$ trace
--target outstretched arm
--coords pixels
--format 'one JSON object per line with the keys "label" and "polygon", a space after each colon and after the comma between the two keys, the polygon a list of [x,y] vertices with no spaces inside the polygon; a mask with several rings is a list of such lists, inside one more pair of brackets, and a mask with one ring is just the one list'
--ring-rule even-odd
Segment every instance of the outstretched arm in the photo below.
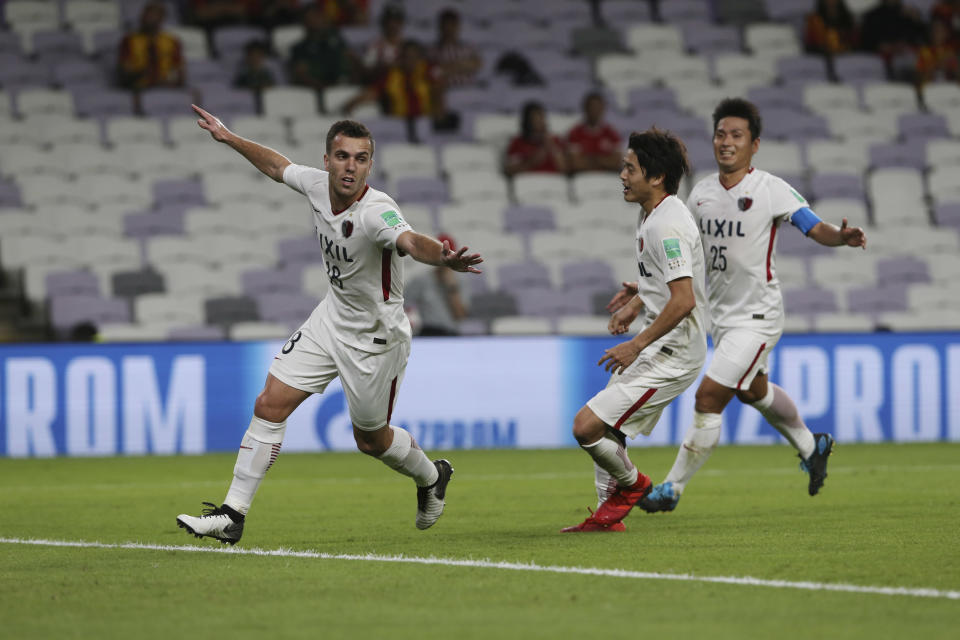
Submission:
{"label": "outstretched arm", "polygon": [[425,235],[412,231],[404,231],[397,239],[397,248],[408,254],[417,261],[436,266],[445,266],[455,271],[480,273],[482,272],[474,266],[484,261],[479,253],[466,254],[468,247],[464,246],[457,251],[453,251],[446,240],[442,243]]}
{"label": "outstretched arm", "polygon": [[194,111],[199,115],[198,124],[202,129],[209,131],[213,139],[228,145],[241,154],[259,170],[272,179],[278,182],[282,182],[285,168],[292,162],[281,154],[269,148],[235,134],[225,127],[222,121],[203,109],[195,105],[191,105]]}
{"label": "outstretched arm", "polygon": [[840,228],[833,224],[821,221],[811,228],[807,235],[819,243],[826,246],[845,246],[866,248],[866,238],[865,233],[862,228],[856,227],[848,227],[848,222],[846,218],[843,218]]}

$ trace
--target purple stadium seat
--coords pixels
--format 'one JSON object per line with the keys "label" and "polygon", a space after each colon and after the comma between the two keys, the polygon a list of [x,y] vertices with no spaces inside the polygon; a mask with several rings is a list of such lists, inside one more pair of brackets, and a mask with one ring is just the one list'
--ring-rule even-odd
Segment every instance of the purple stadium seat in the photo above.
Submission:
{"label": "purple stadium seat", "polygon": [[124,31],[113,29],[97,30],[93,36],[93,54],[97,57],[103,60],[115,60],[118,54],[119,46],[124,36]]}
{"label": "purple stadium seat", "polygon": [[370,130],[378,144],[392,143],[397,142],[409,142],[409,128],[405,118],[385,117],[369,118],[365,119],[365,123]]}
{"label": "purple stadium seat", "polygon": [[278,292],[257,296],[257,304],[261,319],[268,322],[275,322],[290,325],[301,323],[309,317],[319,302],[315,297],[299,292]]}
{"label": "purple stadium seat", "polygon": [[786,313],[791,314],[809,315],[815,313],[836,312],[837,308],[834,292],[829,290],[812,287],[807,288],[789,289],[784,290],[784,303]]}
{"label": "purple stadium seat", "polygon": [[[238,116],[254,115],[257,111],[256,97],[253,91],[242,89],[234,89],[218,86],[214,86],[203,92],[203,107],[212,113],[216,113],[218,117],[227,118]],[[191,113],[188,102],[186,116]],[[184,115],[183,111],[172,115]]]}
{"label": "purple stadium seat", "polygon": [[475,319],[486,320],[498,317],[516,315],[518,310],[516,298],[510,293],[505,291],[493,291],[475,294],[471,297],[470,308],[470,316]]}
{"label": "purple stadium seat", "polygon": [[764,3],[767,15],[771,20],[779,21],[784,20],[790,20],[802,17],[811,10],[811,2],[808,0],[764,0]]}
{"label": "purple stadium seat", "polygon": [[929,283],[931,279],[926,261],[912,256],[898,256],[879,259],[876,265],[877,271],[877,281],[883,283],[883,286],[899,285],[919,283]]}
{"label": "purple stadium seat", "polygon": [[[212,59],[195,59],[186,61],[186,76],[190,85],[201,89],[216,86],[226,87],[231,85],[233,78],[233,69],[227,68],[220,60]],[[278,83],[281,78],[277,77]]]}
{"label": "purple stadium seat", "polygon": [[548,268],[542,263],[534,261],[519,262],[502,264],[497,268],[498,280],[501,284],[501,289],[505,291],[521,291],[538,288],[551,289],[552,284]]}
{"label": "purple stadium seat", "polygon": [[287,269],[258,269],[245,272],[241,275],[243,291],[246,295],[256,298],[264,295],[280,293],[302,293],[302,278],[301,269],[297,267]]}
{"label": "purple stadium seat", "polygon": [[506,208],[504,217],[505,221],[505,231],[515,233],[528,233],[537,231],[552,230],[556,228],[553,210],[547,207],[528,205],[513,205]]}
{"label": "purple stadium seat", "polygon": [[285,268],[314,264],[322,261],[322,253],[316,237],[311,235],[309,236],[301,236],[283,239],[277,243],[277,253],[279,261]]}
{"label": "purple stadium seat", "polygon": [[870,164],[872,168],[902,167],[913,168],[923,172],[926,166],[926,141],[922,139],[913,139],[907,138],[905,142],[881,143],[871,145],[869,153],[870,157]]}
{"label": "purple stadium seat", "polygon": [[192,91],[183,89],[154,88],[143,92],[141,96],[141,105],[144,115],[154,117],[168,117],[184,115],[191,113],[190,105],[194,102],[195,98]]}
{"label": "purple stadium seat", "polygon": [[763,120],[763,134],[768,137],[781,140],[806,141],[812,139],[831,137],[828,125],[823,117],[807,113],[803,113],[793,109],[766,109],[761,112]]}
{"label": "purple stadium seat", "polygon": [[15,54],[0,54],[0,85],[7,89],[31,87],[46,87],[52,83],[52,75],[48,64],[37,61],[31,61]]}
{"label": "purple stadium seat", "polygon": [[34,50],[33,56],[38,60],[48,64],[57,61],[63,61],[71,59],[80,59],[85,56],[82,38],[79,33],[57,30],[47,30],[34,33],[32,39]]}
{"label": "purple stadium seat", "polygon": [[22,205],[19,188],[13,180],[0,179],[0,207],[17,207]]}
{"label": "purple stadium seat", "polygon": [[75,108],[78,116],[102,118],[116,116],[128,116],[133,115],[133,104],[132,97],[129,92],[111,89],[97,89],[84,87],[71,91],[74,97]]}
{"label": "purple stadium seat", "polygon": [[618,25],[640,22],[647,22],[651,21],[650,3],[646,3],[636,2],[636,0],[605,0],[600,3],[600,8],[602,19],[605,24],[617,26]]}
{"label": "purple stadium seat", "polygon": [[550,79],[543,91],[542,101],[548,111],[572,112],[580,112],[584,96],[593,88],[591,81],[578,78],[564,79]]}
{"label": "purple stadium seat", "polygon": [[810,181],[809,198],[814,201],[827,198],[847,198],[863,200],[866,196],[862,176],[858,174],[837,174],[821,173],[812,175]]}
{"label": "purple stadium seat", "polygon": [[866,289],[853,289],[847,292],[848,311],[855,313],[862,313],[870,315],[890,311],[907,311],[906,288],[899,284]]}
{"label": "purple stadium seat", "polygon": [[778,76],[783,84],[788,85],[824,82],[828,80],[826,63],[823,57],[811,55],[803,55],[794,57],[785,57],[777,61]]}
{"label": "purple stadium seat", "polygon": [[160,212],[154,212],[126,215],[123,222],[124,232],[125,237],[144,239],[159,235],[182,235],[184,231],[184,218],[182,210],[166,209]]}
{"label": "purple stadium seat", "polygon": [[226,339],[226,332],[223,327],[217,326],[204,325],[202,326],[190,326],[176,327],[170,330],[168,334],[168,339],[172,341],[220,341]]}
{"label": "purple stadium seat", "polygon": [[715,170],[715,157],[712,143],[705,134],[695,138],[686,136],[679,136],[684,140],[687,152],[689,162],[693,171]]}
{"label": "purple stadium seat", "polygon": [[243,55],[243,49],[246,44],[252,41],[261,41],[269,44],[269,38],[267,32],[260,28],[248,26],[222,26],[213,31],[213,46],[215,55],[220,59],[237,62]]}
{"label": "purple stadium seat", "polygon": [[803,87],[797,83],[792,85],[752,87],[748,92],[748,97],[759,109],[765,120],[767,111],[774,109],[806,113],[803,103]]}
{"label": "purple stadium seat", "polygon": [[10,54],[18,56],[22,54],[22,47],[20,34],[14,31],[0,31],[0,55],[5,54]]}
{"label": "purple stadium seat", "polygon": [[128,298],[151,293],[161,293],[165,291],[165,284],[162,275],[155,271],[148,269],[133,271],[122,271],[111,274],[112,294],[117,297]]}
{"label": "purple stadium seat", "polygon": [[85,295],[68,295],[52,298],[49,304],[51,324],[58,333],[63,334],[81,322],[91,322],[96,325],[105,323],[124,322],[130,322],[130,307],[126,300]]}
{"label": "purple stadium seat", "polygon": [[662,111],[669,112],[678,110],[675,91],[668,87],[635,87],[628,92],[628,99],[629,109],[641,116],[648,111]]}
{"label": "purple stadium seat", "polygon": [[899,115],[898,124],[902,138],[907,141],[921,139],[926,140],[936,138],[947,138],[951,137],[945,117],[941,114],[929,113],[911,113]]}
{"label": "purple stadium seat", "polygon": [[449,109],[458,112],[471,111],[469,112],[486,111],[495,111],[499,109],[499,102],[497,94],[485,88],[475,87],[464,87],[452,89],[446,93],[446,102]]}
{"label": "purple stadium seat", "polygon": [[582,288],[601,289],[605,291],[612,289],[617,283],[609,263],[602,260],[590,260],[562,264],[561,269],[561,281],[563,290]]}
{"label": "purple stadium seat", "polygon": [[659,128],[668,130],[676,134],[687,144],[693,139],[704,140],[709,140],[711,133],[709,126],[703,119],[678,112],[674,109],[664,109],[652,110],[636,113],[628,119],[630,129],[643,130],[651,126],[655,126]]}
{"label": "purple stadium seat", "polygon": [[834,58],[834,70],[837,77],[841,82],[855,84],[887,80],[886,68],[881,57],[873,54],[852,53],[839,55]]}
{"label": "purple stadium seat", "polygon": [[593,288],[580,288],[563,291],[543,288],[536,288],[516,292],[517,299],[521,315],[534,316],[541,316],[552,318],[563,315],[590,315],[593,310],[592,298],[595,292]]}
{"label": "purple stadium seat", "polygon": [[784,255],[801,256],[823,255],[827,254],[832,250],[806,237],[797,229],[790,224],[780,225],[776,240],[778,248],[778,252]]}
{"label": "purple stadium seat", "polygon": [[183,206],[202,206],[206,204],[203,185],[201,179],[191,178],[182,178],[180,179],[167,179],[154,181],[152,186],[153,202],[159,204],[177,203]]}
{"label": "purple stadium seat", "polygon": [[92,272],[84,271],[56,271],[48,274],[45,279],[45,285],[48,298],[52,298],[64,296],[89,296],[100,297],[99,279]]}
{"label": "purple stadium seat", "polygon": [[555,51],[532,50],[528,53],[528,57],[534,67],[548,83],[557,80],[576,80],[588,82],[592,81],[592,74],[590,64],[588,60],[567,55],[559,54]]}
{"label": "purple stadium seat", "polygon": [[[717,25],[706,23],[693,22],[684,24],[682,28],[684,44],[686,48],[700,55],[709,55],[718,53],[739,52],[742,48],[739,29],[735,26],[729,25]],[[662,8],[673,5],[677,0],[671,0],[671,2],[663,3]]]}
{"label": "purple stadium seat", "polygon": [[659,7],[660,17],[663,22],[673,23],[674,22],[690,22],[707,23],[712,22],[713,18],[709,7],[710,3],[702,0],[671,0],[668,2],[659,2]]}
{"label": "purple stadium seat", "polygon": [[431,205],[438,205],[448,202],[449,198],[446,184],[442,179],[435,177],[404,177],[398,179],[394,187],[394,196],[398,202],[407,202]]}
{"label": "purple stadium seat", "polygon": [[934,209],[934,218],[937,225],[953,228],[960,230],[960,203],[943,203],[937,205]]}
{"label": "purple stadium seat", "polygon": [[99,65],[85,59],[68,59],[53,65],[53,80],[57,85],[73,91],[88,91],[97,88],[107,88],[110,79],[104,69]]}

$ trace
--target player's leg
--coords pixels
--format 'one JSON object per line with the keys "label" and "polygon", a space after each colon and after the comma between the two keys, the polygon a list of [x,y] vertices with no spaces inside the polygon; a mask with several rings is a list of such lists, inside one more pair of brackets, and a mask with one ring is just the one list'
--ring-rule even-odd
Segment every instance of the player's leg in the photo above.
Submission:
{"label": "player's leg", "polygon": [[755,377],[749,389],[736,393],[739,399],[757,409],[771,425],[779,431],[797,450],[803,466],[810,476],[808,492],[811,496],[817,494],[827,476],[826,469],[827,459],[833,449],[833,439],[828,433],[813,434],[802,420],[795,404],[786,391],[777,385],[769,382],[766,374],[762,372]]}
{"label": "player's leg", "polygon": [[379,460],[392,469],[413,479],[418,489],[418,503],[416,526],[422,530],[433,525],[443,512],[447,485],[453,473],[453,468],[447,460],[431,461],[408,431],[389,424],[409,352],[409,346],[401,345],[384,353],[370,354],[347,348],[340,349],[340,363],[341,377],[353,426],[353,431],[358,450]]}
{"label": "player's leg", "polygon": [[245,519],[259,485],[279,454],[287,418],[311,393],[287,385],[268,373],[266,384],[255,402],[254,415],[241,441],[230,487],[222,505],[218,507],[212,503],[203,503],[208,506],[200,517],[181,514],[177,519],[178,526],[199,537],[213,537],[225,543],[234,544],[241,538]]}
{"label": "player's leg", "polygon": [[[611,474],[598,464],[594,463],[595,481],[595,487],[597,495],[597,508],[610,497],[616,489],[618,485],[617,481]],[[608,428],[607,433],[618,440],[623,448],[626,456],[627,445],[625,436],[620,432]]]}

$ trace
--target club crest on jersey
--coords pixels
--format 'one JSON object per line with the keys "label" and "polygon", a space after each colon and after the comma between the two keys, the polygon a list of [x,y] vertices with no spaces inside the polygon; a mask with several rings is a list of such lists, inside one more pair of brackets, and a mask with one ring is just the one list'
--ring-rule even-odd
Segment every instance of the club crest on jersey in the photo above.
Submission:
{"label": "club crest on jersey", "polygon": [[749,210],[753,203],[753,199],[748,197],[742,197],[738,199],[737,204],[740,211],[744,211]]}
{"label": "club crest on jersey", "polygon": [[351,220],[344,220],[341,226],[341,231],[344,238],[349,238],[352,234],[354,226]]}

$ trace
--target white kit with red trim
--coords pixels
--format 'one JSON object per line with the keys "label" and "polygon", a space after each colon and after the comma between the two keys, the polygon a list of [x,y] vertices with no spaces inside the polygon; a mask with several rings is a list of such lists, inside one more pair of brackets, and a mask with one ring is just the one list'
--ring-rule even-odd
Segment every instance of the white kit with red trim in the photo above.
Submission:
{"label": "white kit with red trim", "polygon": [[699,181],[691,191],[687,205],[697,220],[703,242],[707,279],[707,289],[712,325],[720,329],[749,326],[772,326],[780,323],[783,313],[783,303],[779,280],[776,275],[774,250],[778,227],[799,209],[809,206],[804,198],[782,179],[762,170],[752,168],[742,180],[728,189],[724,187],[715,173]]}
{"label": "white kit with red trim", "polygon": [[330,203],[327,171],[292,163],[284,170],[284,183],[308,198],[323,259],[330,282],[329,292],[319,305],[320,313],[311,314],[311,322],[320,322],[315,331],[333,334],[338,341],[366,352],[379,353],[410,340],[412,331],[403,307],[403,266],[395,242],[403,232],[412,230],[394,200],[387,194],[367,186],[358,200],[342,211],[333,211]]}

